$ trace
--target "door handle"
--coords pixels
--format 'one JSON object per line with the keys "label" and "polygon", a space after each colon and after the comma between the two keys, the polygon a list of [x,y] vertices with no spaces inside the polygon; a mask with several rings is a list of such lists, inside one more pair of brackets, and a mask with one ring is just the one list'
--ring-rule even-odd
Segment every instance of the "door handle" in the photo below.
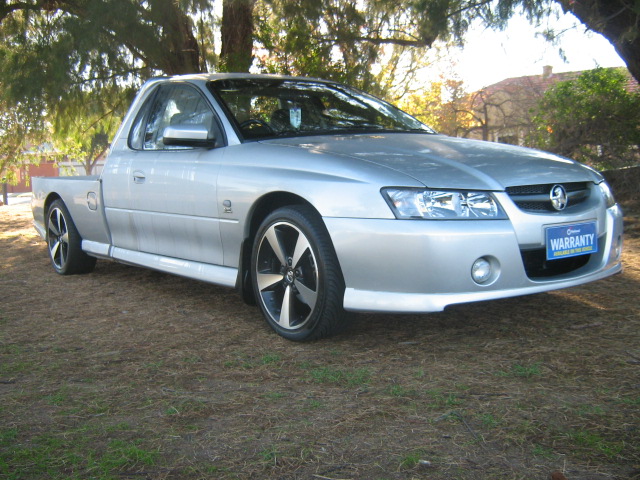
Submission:
{"label": "door handle", "polygon": [[146,177],[143,171],[134,171],[133,173],[133,177],[134,183],[139,184],[145,183]]}

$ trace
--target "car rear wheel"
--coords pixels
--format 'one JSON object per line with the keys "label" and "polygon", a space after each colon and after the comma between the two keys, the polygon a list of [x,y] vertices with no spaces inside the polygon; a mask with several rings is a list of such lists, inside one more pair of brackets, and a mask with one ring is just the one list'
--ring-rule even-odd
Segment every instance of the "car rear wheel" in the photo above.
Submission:
{"label": "car rear wheel", "polygon": [[88,255],[80,249],[82,240],[77,230],[69,212],[62,200],[57,199],[50,206],[47,214],[46,237],[50,258],[55,271],[59,274],[63,275],[87,273],[93,270],[97,259]]}
{"label": "car rear wheel", "polygon": [[335,333],[344,323],[346,315],[342,306],[345,287],[339,264],[328,233],[320,217],[312,208],[305,206],[292,206],[276,210],[265,219],[258,230],[252,252],[252,280],[257,302],[270,326],[280,335],[291,340],[302,341],[318,339]]}

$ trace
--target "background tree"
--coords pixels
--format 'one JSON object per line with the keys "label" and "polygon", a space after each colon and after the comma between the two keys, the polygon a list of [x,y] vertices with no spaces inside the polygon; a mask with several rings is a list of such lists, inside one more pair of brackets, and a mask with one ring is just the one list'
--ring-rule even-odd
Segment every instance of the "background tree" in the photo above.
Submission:
{"label": "background tree", "polygon": [[465,136],[473,129],[476,124],[471,103],[471,98],[464,88],[463,82],[457,79],[442,78],[438,81],[432,83],[428,89],[422,88],[412,92],[401,99],[398,103],[400,107],[437,131],[452,136]]}
{"label": "background tree", "polygon": [[546,75],[543,75],[542,79],[538,76],[523,77],[507,79],[468,95],[468,103],[464,106],[473,120],[466,128],[463,136],[470,136],[484,140],[521,145],[534,128],[531,110],[536,107],[548,84]]}
{"label": "background tree", "polygon": [[[157,73],[171,74],[202,72],[219,67],[227,71],[247,71],[252,63],[254,40],[259,40],[271,56],[270,66],[282,70],[314,75],[319,71],[356,79],[365,86],[376,83],[374,79],[367,79],[369,67],[380,59],[381,47],[405,48],[430,48],[436,40],[462,42],[470,24],[476,19],[493,28],[502,28],[515,13],[522,11],[534,22],[555,13],[558,5],[576,14],[590,29],[603,34],[613,43],[636,79],[640,79],[640,2],[625,0],[501,0],[494,1],[460,0],[301,0],[294,2],[283,0],[223,0],[221,60],[214,58],[212,27],[214,0],[149,0],[141,2],[130,0],[1,0],[0,5],[0,24],[13,53],[0,46],[0,69],[13,97],[32,98],[43,92],[61,94],[73,86],[90,82],[96,84],[115,79],[130,82],[132,78],[144,78]],[[21,82],[27,73],[31,82]]]}
{"label": "background tree", "polygon": [[[327,78],[351,84],[373,93],[392,99],[398,86],[407,84],[405,76],[413,74],[425,49],[436,39],[426,34],[421,14],[411,2],[378,0],[361,1],[353,0],[302,0],[295,2],[283,0],[263,0],[256,9],[256,39],[258,43],[258,67],[270,72]],[[395,76],[395,86],[387,82]]]}
{"label": "background tree", "polygon": [[254,24],[254,11],[256,0],[223,0],[223,4],[221,28],[221,47],[220,62],[218,66],[221,71],[234,72],[248,72],[253,62]]}
{"label": "background tree", "polygon": [[81,165],[84,169],[83,174],[92,175],[97,164],[103,157],[135,93],[131,88],[105,87],[99,96],[91,92],[77,92],[58,105],[52,117],[53,125],[51,137],[57,161],[70,160]]}
{"label": "background tree", "polygon": [[[178,74],[210,71],[248,71],[251,66],[266,71],[326,77],[347,82],[392,100],[400,98],[422,60],[425,51],[437,41],[463,43],[465,34],[472,23],[478,21],[491,28],[503,28],[515,13],[524,12],[533,23],[555,14],[559,5],[577,15],[589,28],[606,36],[615,46],[636,79],[640,79],[640,48],[639,44],[640,4],[637,0],[353,0],[222,0],[222,17],[219,21],[221,45],[213,45],[217,28],[213,0],[0,0],[0,96],[2,107],[10,112],[19,105],[31,105],[23,111],[53,115],[68,99],[90,90],[97,97],[124,85],[136,87],[144,80],[156,74]],[[29,123],[43,122],[32,118]]]}
{"label": "background tree", "polygon": [[18,166],[28,157],[38,157],[33,155],[33,150],[42,139],[45,125],[40,122],[41,116],[38,112],[34,112],[26,105],[21,104],[9,106],[0,101],[0,183],[12,183],[16,180],[14,167]]}
{"label": "background tree", "polygon": [[[102,133],[110,134],[104,120],[116,111],[119,117],[110,119],[110,125],[117,125],[124,112],[124,108],[114,109],[104,104],[103,98],[113,105],[124,85],[138,87],[146,78],[159,73],[174,74],[204,71],[216,60],[212,46],[212,3],[206,0],[151,0],[143,2],[123,0],[24,0],[20,1],[0,1],[0,115],[5,119],[13,119],[15,138],[20,139],[22,130],[33,132],[36,125],[54,124],[55,140],[60,152],[74,152],[87,171],[91,170],[99,153],[106,147]],[[4,163],[23,163],[35,157],[20,154],[25,145],[4,140],[2,146]],[[41,140],[54,141],[43,128]]]}
{"label": "background tree", "polygon": [[159,73],[170,75],[206,71],[207,65],[201,53],[195,16],[211,8],[210,2],[203,0],[152,0],[144,2],[124,0],[25,0],[0,3],[0,18],[3,41],[0,45],[0,68],[5,96],[22,101],[33,99],[53,101],[73,90],[101,87],[118,83],[127,83]]}
{"label": "background tree", "polygon": [[17,175],[19,166],[26,163],[39,163],[41,156],[37,149],[40,143],[45,136],[45,127],[41,121],[42,116],[37,112],[33,112],[29,106],[24,104],[8,105],[0,99],[0,186],[3,203],[7,204],[7,184],[17,183],[19,179]]}
{"label": "background tree", "polygon": [[547,91],[540,102],[534,118],[537,129],[531,140],[534,145],[578,160],[600,169],[616,168],[637,163],[640,159],[640,91],[631,92],[627,90],[627,78],[621,70],[599,68],[582,74],[577,79],[558,83]]}
{"label": "background tree", "polygon": [[558,0],[565,12],[571,12],[586,26],[591,30],[601,34],[611,42],[618,54],[625,62],[628,69],[640,84],[640,1],[636,0]]}

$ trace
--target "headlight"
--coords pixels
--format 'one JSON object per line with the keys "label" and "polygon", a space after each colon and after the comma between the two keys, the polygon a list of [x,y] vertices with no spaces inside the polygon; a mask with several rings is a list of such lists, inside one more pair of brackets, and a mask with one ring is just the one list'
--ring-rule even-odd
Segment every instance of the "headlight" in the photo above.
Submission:
{"label": "headlight", "polygon": [[608,208],[613,207],[616,203],[615,199],[611,190],[607,183],[603,180],[599,185],[600,189],[605,200],[606,206]]}
{"label": "headlight", "polygon": [[500,206],[490,193],[486,192],[464,191],[452,191],[412,189],[387,188],[382,190],[383,195],[389,204],[397,218],[402,219],[507,219],[506,215]]}

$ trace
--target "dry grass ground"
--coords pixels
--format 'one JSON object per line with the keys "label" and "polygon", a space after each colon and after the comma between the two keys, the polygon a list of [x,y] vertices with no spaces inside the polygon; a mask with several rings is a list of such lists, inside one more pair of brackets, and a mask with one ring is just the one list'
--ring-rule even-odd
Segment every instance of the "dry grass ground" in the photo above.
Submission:
{"label": "dry grass ground", "polygon": [[558,292],[451,308],[440,314],[408,316],[357,315],[347,333],[318,343],[296,344],[279,338],[266,327],[256,309],[243,304],[234,291],[102,260],[90,275],[60,277],[50,267],[45,246],[31,227],[28,206],[4,206],[0,210],[0,478],[17,479],[490,479],[548,479],[553,471],[571,480],[640,479],[640,225],[636,211],[627,218],[624,274],[588,285]]}

